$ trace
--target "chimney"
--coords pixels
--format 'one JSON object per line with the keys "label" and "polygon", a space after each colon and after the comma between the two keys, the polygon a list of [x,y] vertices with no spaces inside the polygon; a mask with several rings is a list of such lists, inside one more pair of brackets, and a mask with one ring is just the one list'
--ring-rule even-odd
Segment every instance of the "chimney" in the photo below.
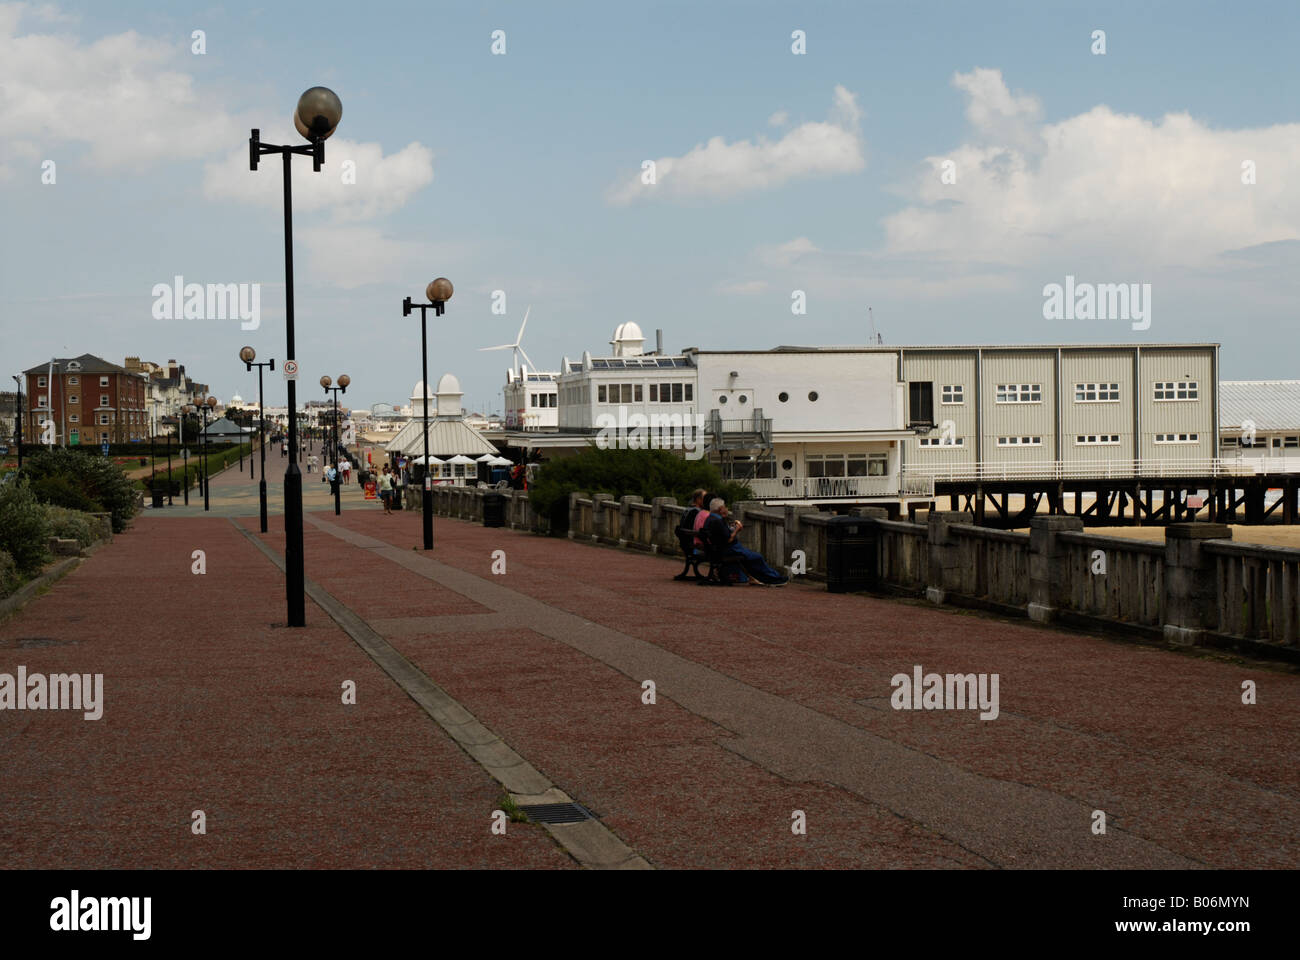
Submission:
{"label": "chimney", "polygon": [[662,356],[664,351],[663,348],[663,332],[661,328],[656,328],[656,355]]}

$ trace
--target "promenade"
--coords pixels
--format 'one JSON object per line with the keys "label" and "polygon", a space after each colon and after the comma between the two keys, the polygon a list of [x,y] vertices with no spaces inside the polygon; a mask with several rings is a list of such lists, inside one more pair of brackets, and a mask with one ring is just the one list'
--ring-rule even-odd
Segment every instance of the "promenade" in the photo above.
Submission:
{"label": "promenade", "polygon": [[[568,868],[586,865],[668,868],[1295,868],[1300,850],[1300,676],[1260,665],[1161,650],[908,602],[828,593],[817,583],[717,590],[672,581],[680,561],[437,518],[433,552],[421,551],[418,512],[385,516],[353,483],[336,518],[324,484],[305,476],[307,628],[285,629],[282,518],[258,534],[256,484],[235,469],[213,479],[213,508],[144,510],[132,527],[0,627],[0,671],[103,673],[103,718],[87,722],[79,712],[0,711],[0,856],[31,867],[253,867]],[[891,676],[924,672],[998,674],[998,717],[981,721],[978,710],[896,710],[891,705]],[[592,829],[510,822],[503,836],[490,829],[506,795],[573,799],[598,816]],[[269,488],[278,497],[284,460],[268,456]],[[1244,680],[1256,682],[1257,704],[1241,703]],[[205,551],[206,573],[192,573],[193,550]],[[193,811],[204,810],[207,834],[192,832]],[[356,704],[341,702],[346,681],[355,682]]]}

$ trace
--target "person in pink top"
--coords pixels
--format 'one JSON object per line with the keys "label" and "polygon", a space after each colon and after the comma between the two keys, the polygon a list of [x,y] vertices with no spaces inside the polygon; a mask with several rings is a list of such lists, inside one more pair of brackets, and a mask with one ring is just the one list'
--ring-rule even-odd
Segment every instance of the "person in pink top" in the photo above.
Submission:
{"label": "person in pink top", "polygon": [[[702,492],[699,497],[698,504],[700,508],[694,517],[693,526],[695,546],[700,549],[706,549],[701,538],[700,532],[704,524],[710,517],[708,506],[712,495],[707,492]],[[691,502],[695,503],[697,499],[693,497]]]}

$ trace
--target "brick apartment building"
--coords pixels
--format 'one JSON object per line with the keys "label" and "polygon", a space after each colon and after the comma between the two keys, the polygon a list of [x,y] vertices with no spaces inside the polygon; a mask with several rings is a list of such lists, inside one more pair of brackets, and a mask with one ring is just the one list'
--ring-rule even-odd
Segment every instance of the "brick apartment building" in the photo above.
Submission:
{"label": "brick apartment building", "polygon": [[53,438],[56,445],[97,445],[104,442],[123,443],[149,439],[149,429],[145,377],[89,353],[75,358],[52,360],[24,371],[26,383],[24,441],[31,443],[41,442],[43,432],[41,422],[53,420]]}

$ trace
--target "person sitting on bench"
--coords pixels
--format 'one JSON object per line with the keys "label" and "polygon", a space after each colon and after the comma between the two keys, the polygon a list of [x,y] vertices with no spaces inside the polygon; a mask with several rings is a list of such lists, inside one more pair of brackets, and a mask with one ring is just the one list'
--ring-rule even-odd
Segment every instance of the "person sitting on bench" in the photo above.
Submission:
{"label": "person sitting on bench", "polygon": [[762,555],[741,545],[737,538],[743,524],[731,518],[724,501],[720,498],[716,498],[709,503],[709,519],[705,522],[703,532],[719,557],[739,559],[742,567],[737,582],[748,583],[750,576],[762,584],[774,586],[785,585],[789,579],[768,565]]}
{"label": "person sitting on bench", "polygon": [[702,579],[698,569],[698,564],[703,558],[703,546],[697,535],[698,527],[696,523],[697,519],[701,525],[707,517],[705,506],[708,496],[707,492],[700,488],[691,493],[688,507],[684,512],[675,532],[685,559],[684,570],[673,579],[680,580],[688,579],[693,569],[696,579]]}

